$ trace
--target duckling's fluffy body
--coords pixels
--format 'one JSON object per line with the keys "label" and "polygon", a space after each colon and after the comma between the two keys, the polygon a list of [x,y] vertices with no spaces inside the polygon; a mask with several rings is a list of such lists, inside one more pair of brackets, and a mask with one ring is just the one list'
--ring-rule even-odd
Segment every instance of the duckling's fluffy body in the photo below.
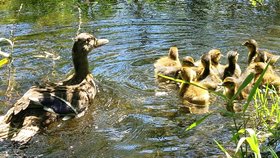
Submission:
{"label": "duckling's fluffy body", "polygon": [[210,97],[209,93],[203,85],[198,82],[194,82],[193,79],[194,78],[196,77],[196,74],[192,69],[188,68],[183,68],[181,71],[182,76],[183,80],[197,85],[197,86],[190,84],[183,83],[180,88],[180,95],[181,95],[183,99],[183,103],[187,105],[189,103],[201,105],[208,105],[209,103]]}
{"label": "duckling's fluffy body", "polygon": [[[279,93],[280,91],[280,76],[274,71],[270,65],[268,65],[268,68],[264,75],[262,79],[262,85],[266,85],[273,86]],[[256,73],[255,77],[255,81],[257,80],[267,65],[266,63],[259,62],[255,64],[255,69]]]}
{"label": "duckling's fluffy body", "polygon": [[156,77],[158,78],[158,75],[156,74],[161,74],[172,77],[177,77],[179,71],[181,67],[182,66],[180,61],[179,58],[178,48],[176,47],[170,47],[168,54],[168,56],[161,57],[161,58],[157,60],[154,64],[154,69]]}
{"label": "duckling's fluffy body", "polygon": [[211,61],[211,65],[212,73],[216,74],[219,78],[222,78],[223,76],[224,71],[225,67],[225,65],[220,64],[220,60],[222,56],[222,54],[220,50],[218,49],[212,49],[207,53],[210,55]]}

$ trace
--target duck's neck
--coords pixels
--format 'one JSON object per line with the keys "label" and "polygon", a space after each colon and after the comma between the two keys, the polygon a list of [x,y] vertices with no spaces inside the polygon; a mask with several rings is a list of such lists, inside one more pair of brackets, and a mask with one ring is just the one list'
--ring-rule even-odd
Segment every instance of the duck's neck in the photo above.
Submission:
{"label": "duck's neck", "polygon": [[233,73],[235,71],[236,67],[236,62],[229,60],[229,66],[228,64],[229,71],[230,69]]}
{"label": "duck's neck", "polygon": [[200,76],[199,75],[198,81],[200,81],[206,78],[210,73],[210,64],[209,64],[205,66],[203,71]]}
{"label": "duck's neck", "polygon": [[258,48],[254,47],[250,49],[249,50],[248,63],[249,65],[251,63],[253,59],[257,54],[257,49]]}
{"label": "duck's neck", "polygon": [[89,70],[89,66],[87,57],[87,53],[85,53],[75,52],[73,49],[72,55],[74,67],[75,73],[72,79],[73,82],[78,83],[82,82],[86,77],[89,73],[90,74]]}

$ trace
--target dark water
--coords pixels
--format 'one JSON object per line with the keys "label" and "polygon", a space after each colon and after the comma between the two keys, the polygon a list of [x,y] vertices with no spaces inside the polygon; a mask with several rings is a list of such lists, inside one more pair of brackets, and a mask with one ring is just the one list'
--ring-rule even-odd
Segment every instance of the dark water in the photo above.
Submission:
{"label": "dark water", "polygon": [[[13,54],[14,58],[13,89],[8,97],[3,94],[7,88],[8,72],[7,66],[0,69],[0,111],[5,112],[29,87],[37,82],[43,82],[47,80],[58,81],[62,79],[71,72],[71,49],[79,22],[79,13],[77,6],[82,8],[82,19],[81,32],[94,33],[97,37],[110,39],[110,43],[93,51],[89,56],[91,70],[99,85],[99,93],[94,103],[84,117],[54,124],[32,139],[30,145],[20,149],[9,144],[0,147],[0,156],[77,157],[215,157],[223,155],[212,139],[221,142],[228,149],[234,149],[230,140],[231,136],[230,131],[232,124],[231,120],[217,113],[211,116],[198,127],[188,132],[184,131],[186,127],[204,115],[189,114],[181,109],[181,102],[176,90],[158,86],[155,82],[153,71],[153,62],[161,56],[166,55],[169,47],[177,44],[181,57],[190,55],[197,59],[204,53],[213,48],[219,48],[225,55],[228,50],[237,49],[240,54],[239,63],[244,66],[247,60],[247,50],[240,45],[245,39],[252,38],[257,40],[261,46],[279,54],[280,50],[280,4],[272,0],[267,2],[261,7],[253,7],[248,1],[204,1],[172,0],[168,1],[158,0],[131,0],[127,1],[105,0],[91,2],[85,1],[47,0],[43,2],[32,0],[26,0],[20,13],[17,12],[22,2],[18,0],[0,0],[0,37],[10,38],[10,30],[14,31],[15,48]],[[213,112],[224,109],[222,100],[218,99],[209,107],[209,111]],[[48,58],[40,58],[46,51],[61,57],[58,61]],[[9,51],[8,45],[1,45],[2,51]],[[223,58],[223,63],[227,62]]]}

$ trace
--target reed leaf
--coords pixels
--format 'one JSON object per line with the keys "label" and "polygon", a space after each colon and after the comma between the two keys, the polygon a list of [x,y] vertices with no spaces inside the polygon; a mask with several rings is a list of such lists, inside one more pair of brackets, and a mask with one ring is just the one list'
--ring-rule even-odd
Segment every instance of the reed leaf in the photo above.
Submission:
{"label": "reed leaf", "polygon": [[208,88],[203,87],[192,82],[189,82],[184,80],[178,79],[174,79],[176,78],[171,77],[161,74],[158,73],[157,75],[163,78],[177,82],[181,83],[190,84],[188,85],[193,85],[202,89],[209,91],[209,92],[217,95],[223,98],[223,99],[227,99],[228,98],[224,95],[222,93],[207,89]]}
{"label": "reed leaf", "polygon": [[227,158],[232,158],[222,145],[220,145],[214,138],[214,141],[218,146],[220,149],[221,150],[225,153]]}
{"label": "reed leaf", "polygon": [[235,95],[234,93],[234,95],[231,99],[230,102],[234,102],[232,101],[238,97],[238,96],[247,85],[250,84],[250,83],[254,78],[255,75],[252,73],[250,73],[245,79],[240,86],[237,91]]}
{"label": "reed leaf", "polygon": [[211,113],[207,115],[206,115],[200,119],[191,124],[188,128],[187,127],[185,131],[188,131],[194,128],[200,124],[208,117],[212,114]]}

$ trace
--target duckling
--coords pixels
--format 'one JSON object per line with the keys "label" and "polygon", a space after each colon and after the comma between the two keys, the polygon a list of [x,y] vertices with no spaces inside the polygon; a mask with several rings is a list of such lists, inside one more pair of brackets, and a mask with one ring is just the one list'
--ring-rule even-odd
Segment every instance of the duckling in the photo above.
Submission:
{"label": "duckling", "polygon": [[206,87],[211,90],[216,90],[217,86],[222,82],[220,78],[216,74],[212,73],[211,65],[211,61],[210,56],[209,54],[204,54],[201,58],[201,62],[203,69],[203,70],[198,76],[197,81],[201,81],[199,82]]}
{"label": "duckling", "polygon": [[[154,64],[156,78],[158,78],[158,73],[168,76],[176,78],[180,69],[182,65],[181,64],[179,58],[178,48],[174,46],[175,47],[170,47],[169,51],[168,56],[161,57],[161,58],[157,60]],[[166,80],[161,80],[164,81]]]}
{"label": "duckling", "polygon": [[[235,78],[233,77],[226,77],[223,81],[222,86],[224,86],[224,90],[223,93],[228,99],[232,99],[235,94],[236,94],[239,87],[241,83]],[[228,111],[235,112],[240,112],[242,108],[241,109],[240,104],[235,101],[233,101],[233,104],[227,103],[226,108]],[[240,100],[244,99],[248,97],[248,88],[246,88],[241,91],[241,93],[234,99],[236,100]]]}
{"label": "duckling", "polygon": [[208,52],[209,56],[210,55],[211,60],[211,64],[213,72],[213,73],[217,74],[221,79],[223,76],[223,75],[225,67],[224,65],[220,64],[220,60],[223,55],[222,54],[220,50],[218,49],[213,49]]}
{"label": "duckling", "polygon": [[[24,144],[26,143],[43,128],[48,126],[49,124],[62,118],[64,120],[75,117],[79,117],[83,115],[90,105],[92,104],[97,91],[93,76],[91,75],[87,57],[90,51],[109,42],[107,39],[96,39],[93,35],[86,33],[81,33],[76,38],[72,50],[72,57],[75,71],[73,75],[65,81],[50,85],[50,84],[38,87],[36,86],[31,87],[8,111],[5,115],[2,123],[6,123],[9,127],[9,130],[4,129],[0,129],[0,139],[10,139],[19,143]],[[1,131],[6,131],[6,134]]]}
{"label": "duckling", "polygon": [[195,67],[196,66],[195,63],[194,59],[190,56],[187,56],[183,58],[182,61],[182,67]]}
{"label": "duckling", "polygon": [[[266,85],[273,86],[279,93],[280,91],[280,76],[277,75],[274,71],[271,66],[269,66],[262,79],[262,85]],[[255,81],[257,80],[267,65],[266,63],[258,62],[257,64],[256,62],[255,69],[256,73],[255,77]]]}
{"label": "duckling", "polygon": [[182,68],[181,72],[183,80],[188,81],[186,82],[194,83],[198,86],[193,85],[189,84],[183,83],[180,88],[180,92],[179,92],[183,99],[183,103],[186,105],[190,103],[201,105],[207,105],[209,104],[210,96],[208,91],[204,89],[200,88],[200,87],[207,88],[205,87],[198,82],[194,82],[193,80],[196,76],[196,73],[189,68]]}
{"label": "duckling", "polygon": [[[267,60],[264,62],[268,62],[269,61],[272,66],[280,57],[279,55],[275,55],[269,52],[265,51],[260,51],[258,47],[258,43],[253,39],[250,39],[246,41],[242,45],[247,47],[249,51],[248,58],[248,63],[249,65],[252,61],[255,62],[262,62],[262,60]],[[259,54],[262,52],[266,52],[264,53],[267,57],[267,59],[262,59],[262,55]]]}
{"label": "duckling", "polygon": [[[224,86],[225,87],[223,93],[228,99],[231,99],[237,91],[241,83],[240,84],[239,80],[233,77],[226,77],[223,81],[222,86]],[[236,99],[239,100],[241,100],[247,98],[248,95],[244,89]]]}
{"label": "duckling", "polygon": [[232,77],[239,78],[241,75],[241,71],[240,67],[237,63],[238,57],[239,55],[237,51],[229,51],[227,54],[228,62],[228,66],[227,64],[224,70],[224,73],[222,78],[223,80],[227,77]]}

